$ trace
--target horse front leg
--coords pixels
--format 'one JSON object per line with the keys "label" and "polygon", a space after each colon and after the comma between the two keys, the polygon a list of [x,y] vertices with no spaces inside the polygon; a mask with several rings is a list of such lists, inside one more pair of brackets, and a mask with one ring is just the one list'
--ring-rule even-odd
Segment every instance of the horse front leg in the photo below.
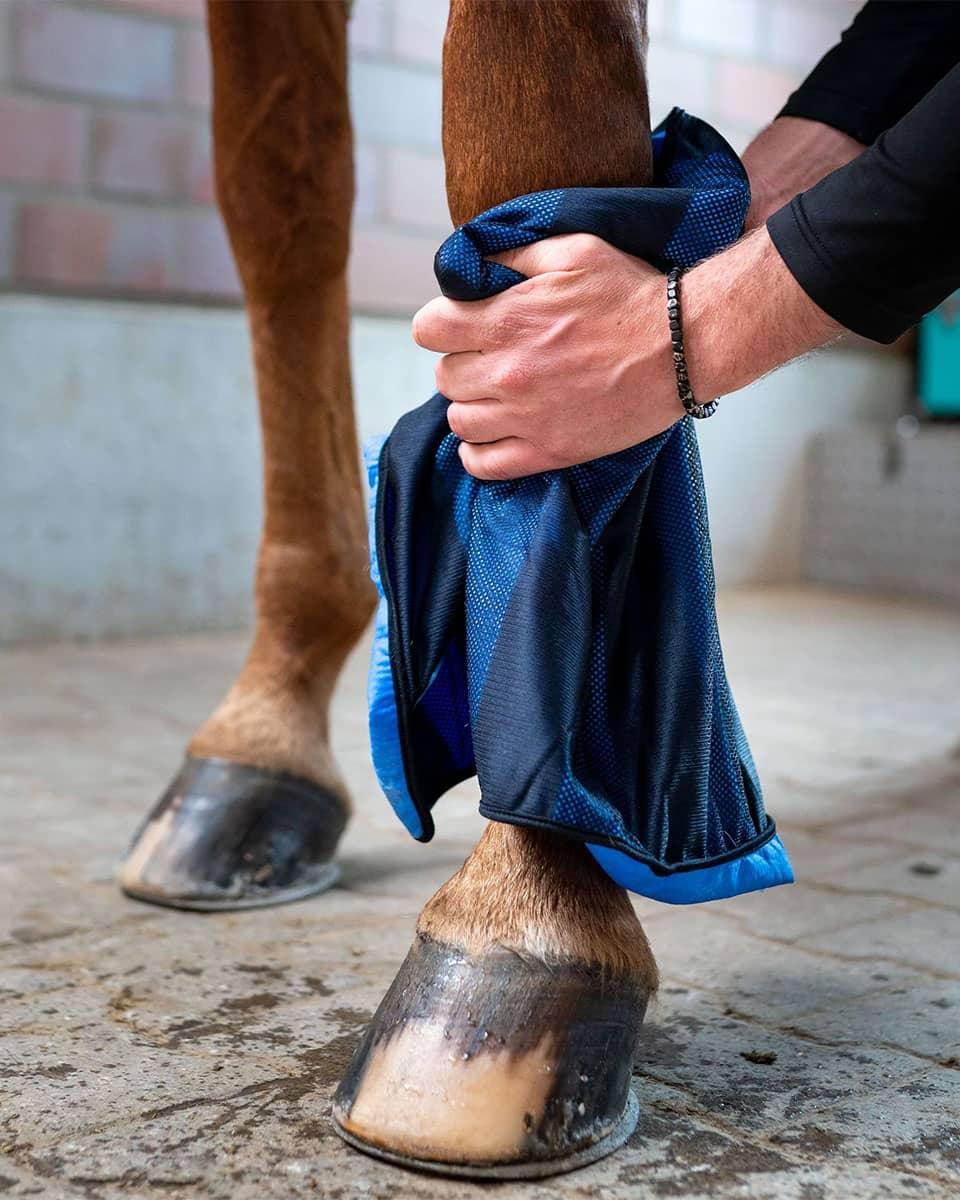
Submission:
{"label": "horse front leg", "polygon": [[328,703],[339,669],[373,611],[373,590],[368,580],[362,490],[350,384],[345,273],[353,192],[351,128],[346,91],[346,6],[340,2],[274,3],[270,0],[225,0],[208,4],[214,83],[213,136],[218,197],[243,285],[252,341],[263,441],[265,518],[256,571],[256,630],[248,660],[222,703],[191,738],[184,766],[134,841],[120,876],[125,891],[140,898],[184,907],[225,908],[277,902],[320,890],[334,879],[330,858],[347,817],[349,802],[328,745]]}
{"label": "horse front leg", "polygon": [[[657,983],[656,964],[626,893],[605,875],[582,845],[534,830],[492,823],[462,869],[428,902],[419,919],[414,945],[361,1042],[333,1106],[343,1136],[362,1148],[402,1162],[494,1177],[550,1174],[598,1157],[619,1145],[633,1125],[628,1081],[646,1004]],[[645,34],[643,5],[625,0],[522,0],[518,3],[453,0],[444,55],[444,141],[449,205],[456,224],[509,197],[549,187],[645,184],[652,173],[644,68]]]}

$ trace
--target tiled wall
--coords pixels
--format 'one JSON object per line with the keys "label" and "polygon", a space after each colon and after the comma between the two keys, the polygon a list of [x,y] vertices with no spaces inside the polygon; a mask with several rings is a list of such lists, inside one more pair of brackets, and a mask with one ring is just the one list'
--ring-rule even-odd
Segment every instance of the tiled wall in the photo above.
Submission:
{"label": "tiled wall", "polygon": [[[18,290],[229,301],[238,299],[236,278],[213,201],[209,159],[208,102],[209,79],[201,0],[0,0],[0,288]],[[447,0],[356,0],[351,25],[353,106],[356,126],[358,196],[351,279],[355,309],[371,312],[408,312],[433,293],[430,265],[434,248],[447,227],[440,148],[440,50]],[[860,4],[850,0],[651,0],[650,89],[655,119],[676,102],[714,121],[738,148],[769,118],[806,70],[836,38]]]}
{"label": "tiled wall", "polygon": [[916,430],[907,426],[907,436],[900,436],[895,427],[821,432],[809,442],[806,469],[806,515],[801,567],[806,578],[840,588],[926,596],[956,605],[960,600],[960,539],[955,535],[960,521],[960,489],[957,485],[957,465],[960,460],[960,430],[945,423]]}

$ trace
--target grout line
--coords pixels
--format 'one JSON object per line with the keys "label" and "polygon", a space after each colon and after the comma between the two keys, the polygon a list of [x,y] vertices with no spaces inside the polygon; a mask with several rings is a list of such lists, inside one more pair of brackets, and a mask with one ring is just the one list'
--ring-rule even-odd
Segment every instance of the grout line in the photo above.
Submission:
{"label": "grout line", "polygon": [[198,108],[176,94],[168,98],[152,99],[101,94],[80,89],[65,88],[61,89],[24,80],[15,79],[4,82],[3,87],[7,94],[70,105],[85,104],[93,111],[119,107],[125,111],[141,112],[161,116],[188,116],[201,120],[210,121],[209,107]]}
{"label": "grout line", "polygon": [[84,191],[77,190],[78,185],[70,185],[70,190],[65,190],[61,185],[39,182],[0,181],[0,186],[19,203],[62,204],[65,208],[99,207],[125,211],[153,211],[195,214],[220,214],[216,204],[194,200],[181,194],[159,195],[142,192],[128,192],[113,191],[96,184],[89,184]]}

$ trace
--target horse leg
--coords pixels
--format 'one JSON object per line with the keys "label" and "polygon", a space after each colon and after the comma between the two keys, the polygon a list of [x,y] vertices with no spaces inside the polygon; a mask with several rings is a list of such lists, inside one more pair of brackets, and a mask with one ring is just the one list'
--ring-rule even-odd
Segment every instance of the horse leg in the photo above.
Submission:
{"label": "horse leg", "polygon": [[[629,1080],[644,1009],[658,981],[655,962],[627,894],[607,877],[581,845],[544,832],[491,823],[463,868],[428,902],[419,919],[415,943],[358,1048],[334,1102],[334,1116],[347,1141],[389,1158],[461,1173],[497,1176],[551,1174],[599,1156],[618,1146],[632,1128]],[[549,187],[644,184],[652,172],[644,67],[644,6],[634,0],[522,0],[518,3],[453,0],[444,56],[444,136],[449,204],[455,223],[513,195]]]}
{"label": "horse leg", "polygon": [[373,595],[367,572],[362,489],[350,388],[345,272],[353,191],[351,129],[346,90],[346,6],[338,2],[274,3],[269,0],[233,0],[208,4],[214,87],[213,136],[218,197],[243,285],[252,339],[263,438],[265,518],[256,571],[256,630],[247,662],[221,705],[191,738],[183,768],[137,836],[121,871],[121,885],[142,899],[188,907],[240,907],[295,898],[332,883],[330,859],[349,812],[347,794],[329,751],[327,707],[340,666],[372,613]]}

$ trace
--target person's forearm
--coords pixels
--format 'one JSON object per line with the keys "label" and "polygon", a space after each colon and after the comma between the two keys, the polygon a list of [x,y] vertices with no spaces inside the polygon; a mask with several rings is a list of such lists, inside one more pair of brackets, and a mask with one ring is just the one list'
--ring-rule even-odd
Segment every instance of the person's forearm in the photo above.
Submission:
{"label": "person's forearm", "polygon": [[869,0],[843,35],[839,43],[824,56],[786,103],[778,116],[802,118],[840,130],[865,146],[873,143],[881,134],[902,119],[960,60],[960,4],[955,2],[912,0]]}
{"label": "person's forearm", "polygon": [[760,227],[733,246],[689,271],[682,279],[683,332],[691,384],[699,402],[733,392],[803,354],[837,339],[846,331],[816,306],[798,285],[769,238],[766,228]]}
{"label": "person's forearm", "polygon": [[778,118],[758,134],[744,152],[742,158],[750,180],[752,199],[745,226],[748,231],[762,225],[770,215],[797,195],[862,153],[865,147],[846,134],[819,122],[796,117],[787,116]]}

